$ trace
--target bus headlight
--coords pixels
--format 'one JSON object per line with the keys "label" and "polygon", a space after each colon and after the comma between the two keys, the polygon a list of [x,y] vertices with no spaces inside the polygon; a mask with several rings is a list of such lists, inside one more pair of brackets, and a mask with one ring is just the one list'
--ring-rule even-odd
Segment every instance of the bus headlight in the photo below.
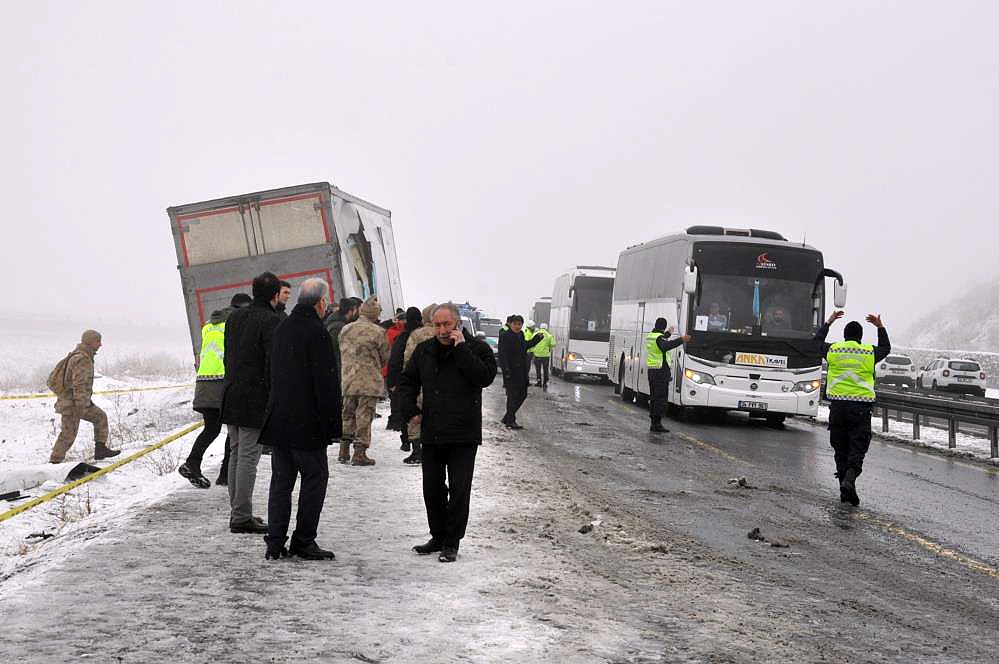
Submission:
{"label": "bus headlight", "polygon": [[573,352],[569,352],[566,357],[567,361],[574,362],[576,361],[581,362],[585,361],[585,357]]}
{"label": "bus headlight", "polygon": [[712,376],[707,374],[691,370],[692,369],[685,369],[684,374],[685,378],[695,383],[705,385],[714,385],[715,383]]}
{"label": "bus headlight", "polygon": [[792,391],[809,393],[819,389],[821,386],[821,381],[817,380],[813,380],[809,381],[804,381],[796,383]]}

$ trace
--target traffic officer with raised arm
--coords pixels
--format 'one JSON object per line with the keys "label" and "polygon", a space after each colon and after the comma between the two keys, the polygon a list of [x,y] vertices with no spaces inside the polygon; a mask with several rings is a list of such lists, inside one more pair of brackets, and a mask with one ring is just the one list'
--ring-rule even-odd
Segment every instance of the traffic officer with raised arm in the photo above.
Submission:
{"label": "traffic officer with raised arm", "polygon": [[[876,399],[875,382],[875,365],[889,355],[891,348],[889,338],[879,315],[869,314],[865,319],[878,329],[878,346],[862,343],[863,329],[859,322],[851,321],[844,328],[844,341],[829,344],[823,343],[823,350],[828,366],[826,382],[826,396],[830,403],[829,421],[830,441],[835,453],[836,476],[840,481],[840,500],[856,506],[860,502],[855,483],[862,470],[863,462],[871,441],[871,412]],[[824,342],[831,324],[843,316],[844,311],[834,311],[817,333],[815,339]]]}
{"label": "traffic officer with raised arm", "polygon": [[653,329],[646,337],[646,359],[650,393],[650,414],[651,422],[650,431],[660,433],[669,431],[662,424],[662,418],[665,413],[673,363],[673,355],[671,351],[682,344],[690,341],[690,334],[670,340],[668,330],[668,321],[664,318],[658,318]]}

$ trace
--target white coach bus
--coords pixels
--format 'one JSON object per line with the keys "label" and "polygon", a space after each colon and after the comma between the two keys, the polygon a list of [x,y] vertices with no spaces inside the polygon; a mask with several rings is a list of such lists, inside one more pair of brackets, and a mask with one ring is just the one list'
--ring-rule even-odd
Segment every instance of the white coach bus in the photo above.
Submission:
{"label": "white coach bus", "polygon": [[608,340],[610,335],[611,307],[615,273],[613,268],[594,266],[578,266],[555,279],[551,304],[549,330],[556,340],[552,352],[552,366],[555,373],[567,378],[571,376],[593,376],[606,379],[607,375]]}
{"label": "white coach bus", "polygon": [[835,307],[845,307],[846,286],[840,273],[825,268],[821,252],[807,245],[788,242],[778,233],[753,229],[728,229],[711,226],[691,226],[686,231],[633,246],[620,253],[614,290],[609,355],[609,376],[624,401],[649,399],[645,339],[658,317],[666,318],[676,335],[690,334],[693,340],[674,350],[673,379],[667,399],[673,406],[745,411],[778,424],[788,415],[816,415],[818,406],[821,369],[812,338],[825,317],[825,277],[833,277]]}

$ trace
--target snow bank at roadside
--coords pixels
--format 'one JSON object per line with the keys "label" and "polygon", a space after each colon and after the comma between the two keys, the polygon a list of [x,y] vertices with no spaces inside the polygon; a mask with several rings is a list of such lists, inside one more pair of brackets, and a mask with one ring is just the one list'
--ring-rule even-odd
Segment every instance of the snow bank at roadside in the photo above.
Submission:
{"label": "snow bank at roadside", "polygon": [[[889,432],[882,432],[882,421],[879,415],[872,418],[872,430],[876,436],[905,443],[953,452],[988,461],[991,453],[990,441],[986,438],[960,433],[956,437],[956,448],[948,448],[948,431],[924,425],[920,429],[920,437],[917,441],[912,438],[912,422],[902,422],[889,418]],[[829,411],[827,406],[820,405],[816,421],[824,424],[828,423]],[[992,461],[998,463],[997,459]]]}

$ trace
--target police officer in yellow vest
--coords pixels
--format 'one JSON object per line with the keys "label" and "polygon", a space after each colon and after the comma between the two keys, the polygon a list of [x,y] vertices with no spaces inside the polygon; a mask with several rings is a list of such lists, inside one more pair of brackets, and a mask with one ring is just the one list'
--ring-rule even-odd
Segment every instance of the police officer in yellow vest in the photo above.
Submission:
{"label": "police officer in yellow vest", "polygon": [[[223,383],[225,372],[224,366],[225,324],[231,312],[252,302],[252,298],[243,292],[231,298],[230,307],[213,312],[209,320],[201,330],[202,343],[195,385],[195,392],[192,408],[204,417],[204,425],[185,462],[178,468],[178,472],[195,486],[201,488],[209,488],[212,483],[202,474],[201,465],[206,448],[219,436],[221,430],[220,413]],[[223,486],[228,484],[227,472],[230,453],[229,441],[227,436],[224,456],[216,483]]]}
{"label": "police officer in yellow vest", "polygon": [[[840,500],[856,506],[860,501],[856,489],[856,479],[861,474],[864,458],[869,448],[871,437],[871,413],[876,398],[875,383],[875,365],[890,353],[891,344],[879,315],[869,314],[865,319],[878,329],[878,346],[873,346],[862,343],[863,328],[859,322],[853,320],[844,327],[844,341],[823,345],[828,371],[826,381],[826,396],[830,403],[829,421],[830,441],[835,453],[836,475],[840,482]],[[817,333],[816,339],[824,342],[830,325],[843,316],[843,311],[835,311]]]}
{"label": "police officer in yellow vest", "polygon": [[668,392],[671,379],[671,369],[673,365],[673,355],[672,350],[682,344],[690,341],[691,337],[687,335],[670,340],[668,330],[668,321],[664,318],[658,318],[655,323],[655,328],[646,336],[646,361],[650,392],[650,414],[651,422],[650,431],[658,433],[669,431],[662,424],[662,418],[665,414]]}

